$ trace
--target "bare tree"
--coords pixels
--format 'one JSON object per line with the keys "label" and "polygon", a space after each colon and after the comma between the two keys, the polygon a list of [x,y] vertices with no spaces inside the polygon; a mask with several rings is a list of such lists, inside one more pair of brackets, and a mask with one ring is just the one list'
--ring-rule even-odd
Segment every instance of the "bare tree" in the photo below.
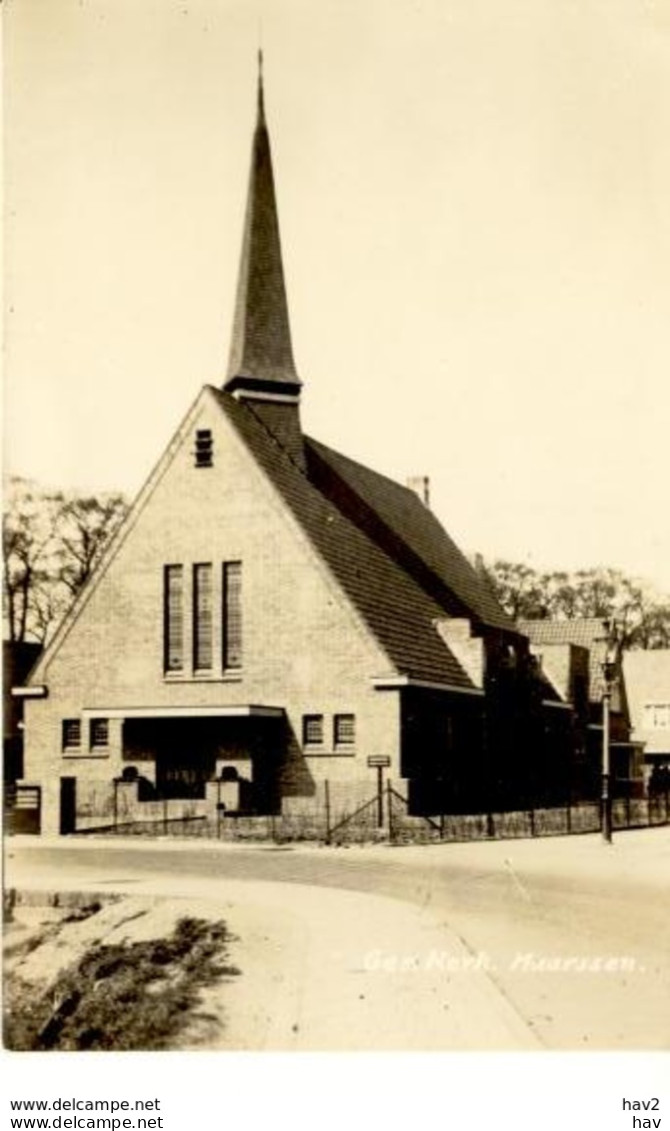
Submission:
{"label": "bare tree", "polygon": [[525,618],[532,619],[549,616],[546,597],[541,578],[535,570],[521,563],[515,563],[500,559],[489,565],[485,564],[481,556],[477,554],[477,567],[495,593],[501,605],[513,619]]}
{"label": "bare tree", "polygon": [[649,608],[642,622],[638,627],[633,638],[632,647],[637,647],[645,649],[670,649],[670,602],[654,604]]}
{"label": "bare tree", "polygon": [[502,606],[514,618],[534,619],[549,618],[561,620],[593,617],[616,621],[619,640],[623,648],[670,648],[670,601],[658,595],[645,583],[630,578],[618,570],[601,568],[585,569],[570,573],[559,571],[541,573],[523,564],[497,560],[482,567]]}
{"label": "bare tree", "polygon": [[106,545],[127,511],[127,504],[120,494],[85,496],[48,491],[25,479],[12,478],[8,486],[3,524],[3,564],[4,578],[3,607],[6,635],[12,643],[30,640],[44,643],[70,606],[98,563]]}
{"label": "bare tree", "polygon": [[[55,522],[55,508],[53,496],[41,490],[28,480],[12,479],[6,495],[6,508],[3,520],[3,560],[4,582],[3,600],[7,635],[12,642],[22,642],[29,637],[42,642],[49,625],[36,623],[34,615],[36,594],[49,584],[51,573],[52,542]],[[42,610],[42,622],[46,617],[46,605]]]}
{"label": "bare tree", "polygon": [[58,496],[59,506],[56,524],[57,554],[60,564],[60,579],[74,598],[86,583],[97,565],[108,542],[127,512],[127,503],[121,494],[107,494],[98,496]]}

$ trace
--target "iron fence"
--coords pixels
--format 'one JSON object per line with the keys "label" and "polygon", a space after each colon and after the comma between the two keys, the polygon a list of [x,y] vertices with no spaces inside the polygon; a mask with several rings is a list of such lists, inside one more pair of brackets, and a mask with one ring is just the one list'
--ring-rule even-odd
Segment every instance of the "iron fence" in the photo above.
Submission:
{"label": "iron fence", "polygon": [[[563,806],[527,808],[502,812],[412,814],[407,796],[389,780],[382,789],[372,792],[366,781],[367,797],[362,791],[362,784],[322,782],[308,803],[294,803],[281,813],[266,815],[231,813],[217,806],[204,811],[194,803],[170,798],[155,799],[128,812],[117,805],[106,806],[104,816],[86,812],[77,822],[76,835],[108,833],[121,835],[198,837],[237,842],[261,842],[284,843],[308,841],[335,845],[384,841],[395,845],[574,835],[597,832],[601,827],[601,809],[598,801],[574,802]],[[670,795],[667,791],[639,799],[614,799],[612,806],[613,829],[617,831],[670,824]]]}

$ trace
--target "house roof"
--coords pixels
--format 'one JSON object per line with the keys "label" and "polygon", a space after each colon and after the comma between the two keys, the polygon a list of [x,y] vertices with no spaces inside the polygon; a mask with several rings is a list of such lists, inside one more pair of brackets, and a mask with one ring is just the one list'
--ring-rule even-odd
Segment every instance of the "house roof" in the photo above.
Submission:
{"label": "house roof", "polygon": [[[442,562],[444,576],[438,577],[416,549],[431,527],[442,530],[434,519],[428,522],[414,510],[424,504],[400,487],[312,441],[306,441],[310,455],[305,468],[293,459],[255,409],[253,402],[243,401],[212,388],[220,406],[257,463],[261,467],[389,659],[395,671],[420,680],[440,682],[465,690],[475,687],[437,631],[434,622],[465,608],[464,598],[448,591],[446,560]],[[336,463],[350,494],[341,498],[324,472],[324,464]],[[453,548],[452,558],[456,584],[461,590],[466,573],[461,555]],[[352,468],[357,468],[359,493],[354,490]],[[500,627],[513,627],[499,612]],[[402,499],[402,507],[393,508],[392,502]],[[428,580],[421,582],[419,564]],[[385,527],[387,517],[394,529]]]}
{"label": "house roof", "polygon": [[568,620],[534,619],[520,619],[517,623],[521,631],[530,636],[535,643],[557,644],[571,644],[580,645],[590,649],[601,641],[606,641],[607,631],[607,620],[599,618],[580,618]]}
{"label": "house roof", "polygon": [[[608,640],[608,621],[600,618],[581,618],[570,620],[552,620],[546,619],[530,620],[524,619],[517,621],[518,630],[528,636],[534,645],[576,645],[586,648],[589,653],[589,697],[592,702],[601,702],[605,688],[602,667],[607,654]],[[613,701],[613,707],[618,710],[617,697]]]}

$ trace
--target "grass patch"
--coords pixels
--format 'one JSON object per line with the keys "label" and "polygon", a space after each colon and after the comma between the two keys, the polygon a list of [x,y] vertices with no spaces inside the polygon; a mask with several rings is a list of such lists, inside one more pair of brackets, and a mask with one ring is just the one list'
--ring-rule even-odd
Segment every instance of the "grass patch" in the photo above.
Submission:
{"label": "grass patch", "polygon": [[195,1015],[201,988],[240,972],[225,962],[228,933],[225,923],[185,917],[178,922],[172,935],[166,938],[92,947],[83,958],[65,971],[38,997],[33,988],[16,980],[6,991],[5,1047],[18,1051],[61,1050],[157,1050],[173,1047],[174,1038]]}

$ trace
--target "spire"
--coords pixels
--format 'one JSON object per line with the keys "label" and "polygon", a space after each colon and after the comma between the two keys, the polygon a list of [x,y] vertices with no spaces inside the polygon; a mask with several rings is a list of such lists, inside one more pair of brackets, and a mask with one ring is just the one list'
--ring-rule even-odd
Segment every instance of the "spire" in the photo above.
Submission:
{"label": "spire", "polygon": [[262,49],[258,49],[258,80],[257,103],[257,124],[266,125],[265,118],[264,96],[263,77],[263,54]]}
{"label": "spire", "polygon": [[257,120],[253,139],[250,176],[228,371],[224,390],[254,397],[297,397],[300,386],[293,359],[269,138],[265,117],[263,78],[263,54],[258,50]]}

